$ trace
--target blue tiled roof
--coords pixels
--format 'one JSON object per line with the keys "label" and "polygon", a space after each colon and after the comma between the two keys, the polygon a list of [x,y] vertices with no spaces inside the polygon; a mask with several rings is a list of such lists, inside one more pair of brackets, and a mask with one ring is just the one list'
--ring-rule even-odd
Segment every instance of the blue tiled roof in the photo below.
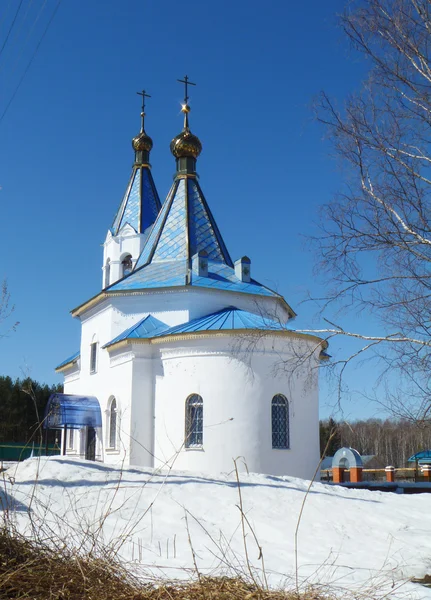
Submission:
{"label": "blue tiled roof", "polygon": [[131,225],[137,233],[142,233],[154,223],[160,210],[161,205],[149,167],[134,167],[132,173],[127,190],[114,220],[111,231],[114,235],[118,235],[118,233],[125,224]]}
{"label": "blue tiled roof", "polygon": [[135,271],[130,275],[109,287],[106,291],[119,291],[190,285],[196,287],[225,290],[258,295],[277,297],[276,293],[252,279],[249,283],[242,282],[236,276],[233,268],[225,264],[214,261],[208,261],[208,277],[199,276],[192,272],[190,281],[187,285],[187,275],[188,267],[187,260],[175,260],[155,262]]}
{"label": "blue tiled roof", "polygon": [[[107,288],[106,292],[115,292],[183,286],[189,286],[237,292],[262,296],[280,297],[277,293],[253,280],[247,283],[242,281],[236,276],[233,264],[218,228],[207,204],[199,184],[195,178],[176,178],[149,234],[148,238],[132,272]],[[191,268],[191,259],[197,252],[207,252],[208,266],[208,276],[198,276]],[[131,188],[135,185],[132,181]]]}
{"label": "blue tiled roof", "polygon": [[229,307],[213,313],[199,318],[194,319],[189,322],[175,326],[160,332],[156,333],[154,337],[204,331],[216,331],[239,330],[249,329],[254,330],[277,331],[286,331],[286,327],[278,321],[272,320],[256,314],[233,307]]}
{"label": "blue tiled roof", "polygon": [[175,181],[151,232],[148,240],[137,262],[135,271],[151,262],[176,259],[176,260],[189,259],[199,251],[206,251],[210,259],[221,261],[232,267],[233,264],[226,247],[199,185],[195,179],[186,178]]}
{"label": "blue tiled roof", "polygon": [[272,320],[256,314],[233,307],[229,307],[216,312],[173,327],[168,326],[151,315],[147,316],[138,323],[123,332],[104,346],[105,348],[123,340],[130,339],[148,339],[165,336],[207,331],[220,331],[243,330],[286,331],[286,327],[278,321]]}
{"label": "blue tiled roof", "polygon": [[144,339],[153,337],[160,331],[168,329],[168,326],[164,323],[151,315],[148,315],[136,324],[132,326],[120,334],[102,347],[105,348],[123,340],[132,338],[139,339]]}
{"label": "blue tiled roof", "polygon": [[58,365],[57,365],[56,369],[58,369],[69,363],[73,362],[74,361],[80,357],[80,351],[76,352],[76,353],[69,357]]}

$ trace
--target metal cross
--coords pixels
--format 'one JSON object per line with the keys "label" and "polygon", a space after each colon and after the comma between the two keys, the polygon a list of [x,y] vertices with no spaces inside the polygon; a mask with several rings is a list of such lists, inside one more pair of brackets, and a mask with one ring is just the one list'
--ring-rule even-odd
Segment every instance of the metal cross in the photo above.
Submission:
{"label": "metal cross", "polygon": [[145,108],[145,99],[146,97],[150,98],[151,96],[147,94],[145,90],[142,90],[142,92],[137,92],[138,95],[142,96],[142,112],[144,112]]}
{"label": "metal cross", "polygon": [[185,85],[185,94],[184,101],[186,105],[187,103],[189,98],[188,93],[188,85],[192,85],[195,86],[196,84],[192,82],[190,82],[188,76],[186,75],[183,80],[177,80],[178,82],[186,84]]}

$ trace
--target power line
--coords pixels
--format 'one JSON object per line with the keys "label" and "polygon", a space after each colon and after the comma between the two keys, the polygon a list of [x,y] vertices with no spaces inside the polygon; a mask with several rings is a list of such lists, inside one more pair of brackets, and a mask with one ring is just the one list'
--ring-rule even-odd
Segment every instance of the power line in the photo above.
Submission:
{"label": "power line", "polygon": [[[21,49],[19,53],[16,57],[15,61],[10,69],[8,69],[8,75],[10,78],[15,71],[31,37],[35,28],[35,27],[39,20],[47,3],[47,0],[44,0],[43,4],[42,4],[36,17],[27,34],[25,41],[21,45]],[[5,67],[5,63],[3,60],[3,65],[0,65],[0,73]]]}
{"label": "power line", "polygon": [[5,40],[0,50],[0,58],[2,54],[5,47],[7,43],[16,21],[19,12],[23,2],[23,0],[20,0],[18,7],[16,11]]}
{"label": "power line", "polygon": [[18,92],[33,62],[42,43],[57,12],[62,0],[58,0],[57,4],[40,39],[27,65],[25,70],[18,83],[7,105],[0,118],[0,123],[1,123]]}
{"label": "power line", "polygon": [[1,27],[3,23],[6,18],[7,15],[10,7],[11,5],[12,0],[9,0],[9,1],[6,7],[0,20],[0,25]]}

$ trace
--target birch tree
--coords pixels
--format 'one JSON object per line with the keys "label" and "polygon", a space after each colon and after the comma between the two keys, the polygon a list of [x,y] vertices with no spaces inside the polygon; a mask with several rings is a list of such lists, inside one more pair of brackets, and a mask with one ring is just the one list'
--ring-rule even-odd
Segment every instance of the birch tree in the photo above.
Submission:
{"label": "birch tree", "polygon": [[[361,345],[354,357],[374,351],[383,361],[384,369],[401,373],[404,389],[387,390],[388,401],[395,415],[422,421],[431,419],[431,300],[431,3],[427,0],[364,0],[351,2],[341,18],[341,25],[355,49],[365,56],[370,66],[369,76],[359,92],[352,95],[340,109],[326,93],[322,93],[318,107],[318,118],[325,126],[336,151],[347,169],[344,190],[324,208],[322,234],[316,241],[321,262],[319,268],[328,283],[327,293],[319,299],[324,316],[332,309],[342,308],[372,316],[380,325],[376,332],[351,331],[333,318],[328,318],[328,327],[320,331],[328,338],[341,335],[357,338]],[[343,368],[353,356],[334,363]]]}

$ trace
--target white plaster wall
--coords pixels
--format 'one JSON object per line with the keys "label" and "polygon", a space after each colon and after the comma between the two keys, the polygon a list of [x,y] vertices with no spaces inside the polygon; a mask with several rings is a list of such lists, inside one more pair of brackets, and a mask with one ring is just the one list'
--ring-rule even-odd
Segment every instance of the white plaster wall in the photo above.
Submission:
{"label": "white plaster wall", "polygon": [[132,379],[131,402],[130,437],[130,463],[136,465],[145,466],[154,467],[154,424],[155,420],[154,409],[154,375],[153,371],[155,362],[152,355],[154,350],[150,345],[135,344],[133,349],[134,355]]}
{"label": "white plaster wall", "polygon": [[[235,339],[225,337],[174,343],[160,348],[162,370],[156,379],[155,424],[155,466],[160,465],[175,458],[175,468],[211,472],[230,471],[234,468],[233,459],[241,457],[238,462],[239,469],[278,475],[288,475],[311,478],[319,461],[318,403],[317,372],[298,368],[293,372],[273,371],[274,360],[288,361],[292,356],[292,341],[274,337],[253,350],[242,353]],[[204,449],[187,449],[183,447],[186,398],[193,393],[201,394],[204,402]],[[290,423],[290,449],[280,450],[272,449],[271,430],[271,399],[277,393],[283,393],[289,401]],[[314,367],[318,359],[313,359]]]}
{"label": "white plaster wall", "polygon": [[121,263],[124,257],[129,253],[132,257],[133,264],[135,264],[142,250],[147,234],[138,234],[130,225],[126,224],[120,231],[118,236],[113,236],[109,231],[104,244],[102,271],[102,288],[106,287],[105,276],[105,272],[107,260],[110,259],[110,279],[109,284],[113,284],[122,277],[121,267]]}
{"label": "white plaster wall", "polygon": [[[128,462],[130,458],[130,439],[131,405],[133,376],[133,353],[123,354],[119,357],[115,356],[111,359],[110,354],[101,346],[111,338],[110,329],[111,318],[111,309],[100,312],[92,318],[85,321],[82,328],[81,355],[80,363],[81,367],[78,379],[75,372],[65,378],[65,393],[96,396],[99,401],[102,415],[102,436],[98,435],[98,451],[105,461],[109,463]],[[116,450],[107,450],[108,420],[108,411],[110,400],[113,395],[116,399],[117,403],[118,437],[118,446]],[[90,345],[95,335],[99,344],[98,352],[97,369],[95,373],[90,373]]]}

